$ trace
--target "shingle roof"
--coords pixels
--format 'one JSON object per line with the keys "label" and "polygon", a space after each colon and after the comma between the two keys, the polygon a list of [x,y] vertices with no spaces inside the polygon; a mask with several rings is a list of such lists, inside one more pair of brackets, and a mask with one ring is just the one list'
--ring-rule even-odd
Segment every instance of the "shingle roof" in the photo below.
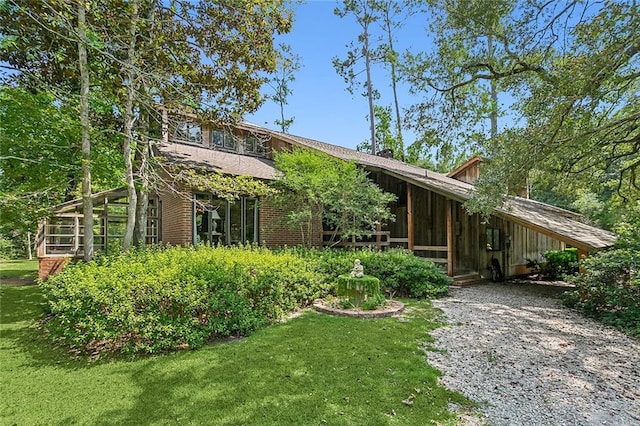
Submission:
{"label": "shingle roof", "polygon": [[248,175],[263,179],[272,180],[276,178],[276,171],[272,160],[209,149],[202,147],[177,143],[158,143],[157,149],[161,155],[169,161],[184,164],[205,168],[209,170],[213,170],[232,175]]}
{"label": "shingle roof", "polygon": [[[497,209],[495,214],[558,239],[574,246],[588,250],[600,249],[612,246],[616,237],[613,233],[582,222],[582,215],[533,200],[517,197],[509,197],[503,206]],[[295,145],[317,150],[348,161],[354,161],[368,168],[381,170],[424,188],[446,196],[457,201],[463,202],[471,198],[474,190],[473,185],[451,178],[446,175],[415,166],[393,159],[381,157],[318,141],[262,128],[245,122],[246,127],[269,134]]]}

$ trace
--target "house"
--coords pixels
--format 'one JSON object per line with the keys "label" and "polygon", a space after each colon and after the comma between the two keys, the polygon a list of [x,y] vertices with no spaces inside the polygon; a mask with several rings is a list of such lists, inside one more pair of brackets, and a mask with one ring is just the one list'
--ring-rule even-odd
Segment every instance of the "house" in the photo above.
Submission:
{"label": "house", "polygon": [[[485,222],[478,214],[468,215],[462,204],[472,196],[474,179],[478,176],[478,160],[473,159],[447,175],[441,174],[386,157],[367,154],[350,149],[245,123],[227,129],[216,129],[187,120],[179,122],[170,128],[165,111],[162,138],[155,144],[155,152],[167,166],[197,167],[233,176],[248,175],[267,181],[278,178],[271,155],[276,151],[298,147],[319,151],[340,159],[355,162],[368,171],[372,180],[386,191],[396,194],[397,200],[390,206],[396,218],[395,222],[381,225],[368,241],[345,241],[342,245],[390,247],[402,247],[441,265],[448,275],[460,281],[487,277],[487,267],[494,258],[500,263],[506,277],[528,273],[527,259],[537,258],[546,250],[576,247],[582,255],[612,246],[615,238],[612,233],[583,223],[579,214],[522,197],[512,197]],[[287,229],[281,219],[287,212],[267,198],[242,197],[232,201],[217,198],[214,194],[181,187],[167,177],[150,199],[146,241],[152,243],[187,245],[208,242],[214,244],[257,243],[270,247],[299,244],[302,240],[298,231]],[[82,255],[81,200],[75,200],[56,207],[54,216],[43,223],[39,235],[40,278],[55,273],[69,260]],[[126,194],[122,189],[94,194],[96,225],[96,249],[107,249],[123,236]],[[313,245],[321,246],[328,231],[318,223],[312,239]]]}

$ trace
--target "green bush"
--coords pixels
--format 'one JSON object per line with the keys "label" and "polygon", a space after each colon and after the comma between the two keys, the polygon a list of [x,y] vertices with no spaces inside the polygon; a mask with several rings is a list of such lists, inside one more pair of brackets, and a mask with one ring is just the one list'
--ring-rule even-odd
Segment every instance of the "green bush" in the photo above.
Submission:
{"label": "green bush", "polygon": [[583,260],[581,264],[585,269],[584,273],[570,279],[576,286],[575,290],[564,293],[563,300],[566,305],[577,309],[604,322],[618,327],[634,335],[640,336],[640,250],[625,248],[619,248],[597,253],[593,256]]}
{"label": "green bush", "polygon": [[285,249],[276,252],[256,247],[215,247],[199,246],[195,248],[152,248],[102,256],[92,262],[69,265],[61,274],[51,277],[42,286],[48,305],[49,314],[45,323],[51,335],[56,339],[80,352],[89,353],[111,352],[132,353],[153,353],[181,348],[198,348],[212,338],[234,335],[246,335],[259,328],[279,320],[289,312],[335,290],[337,277],[351,271],[355,259],[360,258],[367,274],[378,277],[386,291],[412,297],[436,297],[446,294],[449,280],[434,264],[398,250],[383,252]]}
{"label": "green bush", "polygon": [[42,285],[50,312],[46,325],[52,336],[79,351],[117,351],[125,353],[152,353],[186,347],[197,348],[211,338],[232,335],[245,335],[265,325],[278,320],[285,314],[325,294],[327,290],[309,263],[291,253],[274,253],[266,249],[252,247],[212,248],[203,246],[196,248],[178,248],[135,250],[100,258],[87,264],[79,263],[67,267],[61,274],[52,277]]}
{"label": "green bush", "polygon": [[[366,300],[373,299],[377,300],[380,294],[380,281],[378,278],[368,275],[364,275],[361,277],[351,277],[350,274],[345,274],[338,276],[337,297],[347,298],[354,306],[358,307],[362,305]],[[371,304],[366,305],[370,306]]]}
{"label": "green bush", "polygon": [[451,280],[432,262],[424,260],[404,250],[398,249],[383,251],[378,251],[366,249],[360,250],[302,249],[290,249],[298,255],[307,259],[314,264],[316,269],[325,282],[335,282],[339,275],[352,271],[355,259],[360,259],[366,274],[374,276],[380,279],[382,290],[394,297],[396,295],[420,298],[436,298],[447,294]]}
{"label": "green bush", "polygon": [[535,272],[547,279],[553,280],[566,278],[566,276],[575,275],[578,271],[578,250],[575,248],[568,248],[564,250],[551,250],[547,251],[542,254],[545,260],[544,262],[540,262],[534,259],[527,259],[527,267],[535,269]]}

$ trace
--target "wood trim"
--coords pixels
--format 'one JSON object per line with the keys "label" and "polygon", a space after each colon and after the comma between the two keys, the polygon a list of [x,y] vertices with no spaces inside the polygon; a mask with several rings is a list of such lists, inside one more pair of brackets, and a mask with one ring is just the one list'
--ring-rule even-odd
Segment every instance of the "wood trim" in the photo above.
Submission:
{"label": "wood trim", "polygon": [[451,199],[447,199],[446,204],[446,226],[447,248],[447,256],[448,260],[447,267],[447,274],[452,277],[454,274],[454,262],[453,239],[453,203]]}
{"label": "wood trim", "polygon": [[429,251],[444,252],[448,252],[448,246],[421,246],[415,245],[413,250],[420,251]]}
{"label": "wood trim", "polygon": [[389,242],[394,243],[408,243],[408,238],[388,238]]}
{"label": "wood trim", "polygon": [[407,181],[407,231],[408,239],[407,237],[408,248],[409,252],[414,250],[414,227],[413,214],[412,191],[412,184]]}
{"label": "wood trim", "polygon": [[424,257],[420,257],[420,259],[421,259],[433,262],[433,263],[446,264],[448,265],[448,259],[444,258],[434,258]]}

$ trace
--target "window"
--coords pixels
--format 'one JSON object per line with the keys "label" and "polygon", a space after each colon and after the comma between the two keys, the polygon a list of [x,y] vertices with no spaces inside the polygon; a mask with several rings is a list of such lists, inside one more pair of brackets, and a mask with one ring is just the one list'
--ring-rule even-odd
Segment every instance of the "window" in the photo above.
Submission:
{"label": "window", "polygon": [[500,229],[494,228],[486,228],[486,251],[501,251],[501,236]]}
{"label": "window", "polygon": [[210,146],[214,148],[220,148],[228,150],[235,150],[236,146],[233,134],[226,130],[213,130],[209,133],[211,134],[210,141]]}
{"label": "window", "polygon": [[244,148],[245,152],[254,153],[256,152],[257,146],[258,145],[256,137],[253,135],[248,133],[245,137],[245,141]]}
{"label": "window", "polygon": [[193,224],[193,245],[208,243],[214,245],[219,243],[224,244],[252,243],[258,241],[257,231],[258,227],[257,204],[256,200],[244,197],[233,201],[228,201],[216,198],[213,194],[197,193],[194,195]]}
{"label": "window", "polygon": [[243,152],[252,155],[265,156],[267,152],[265,141],[260,136],[253,133],[247,132],[244,137]]}
{"label": "window", "polygon": [[202,130],[200,125],[190,122],[182,122],[177,124],[173,137],[175,140],[199,145],[202,143]]}

